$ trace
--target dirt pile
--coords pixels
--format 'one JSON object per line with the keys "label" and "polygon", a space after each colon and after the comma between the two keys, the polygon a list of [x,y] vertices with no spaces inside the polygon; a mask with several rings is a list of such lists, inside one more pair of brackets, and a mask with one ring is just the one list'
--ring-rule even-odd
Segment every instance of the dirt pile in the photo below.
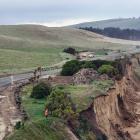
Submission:
{"label": "dirt pile", "polygon": [[97,71],[93,70],[95,69],[89,68],[87,69],[82,69],[77,73],[73,76],[73,80],[74,84],[88,84],[92,81],[98,78],[99,75],[98,75]]}

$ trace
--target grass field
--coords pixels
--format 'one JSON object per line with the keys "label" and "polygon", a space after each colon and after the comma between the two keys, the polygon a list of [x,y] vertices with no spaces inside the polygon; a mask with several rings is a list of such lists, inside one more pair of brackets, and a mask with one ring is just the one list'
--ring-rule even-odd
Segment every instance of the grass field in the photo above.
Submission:
{"label": "grass field", "polygon": [[59,28],[50,28],[42,26],[36,25],[1,25],[0,28],[0,74],[27,71],[35,67],[42,66],[47,66],[55,64],[60,62],[68,57],[68,58],[72,59],[72,56],[67,55],[62,53],[63,49],[69,47],[73,47],[77,49],[84,50],[88,50],[86,49],[93,50],[102,50],[103,48],[108,49],[127,49],[133,46],[131,42],[127,43],[120,40],[113,40],[112,43],[110,39],[104,39],[104,37],[93,33],[77,29]]}

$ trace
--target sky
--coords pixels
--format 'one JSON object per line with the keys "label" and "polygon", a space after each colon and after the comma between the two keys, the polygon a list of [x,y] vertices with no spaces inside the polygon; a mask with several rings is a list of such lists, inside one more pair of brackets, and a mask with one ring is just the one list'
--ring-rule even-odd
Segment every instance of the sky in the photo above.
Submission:
{"label": "sky", "polygon": [[140,0],[0,0],[0,24],[40,24],[52,27],[53,26],[58,26],[56,27],[74,24],[84,22],[101,20],[106,19],[118,18],[139,17],[140,15]]}

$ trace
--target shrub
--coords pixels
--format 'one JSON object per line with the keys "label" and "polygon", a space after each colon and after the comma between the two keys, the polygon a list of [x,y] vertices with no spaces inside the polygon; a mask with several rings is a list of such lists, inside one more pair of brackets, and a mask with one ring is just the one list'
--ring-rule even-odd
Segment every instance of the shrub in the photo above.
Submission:
{"label": "shrub", "polygon": [[31,98],[40,99],[41,99],[49,95],[51,91],[51,88],[49,84],[44,84],[46,83],[42,82],[38,84],[33,88],[33,90],[31,94]]}
{"label": "shrub", "polygon": [[72,60],[68,62],[65,63],[67,64],[64,64],[62,68],[61,75],[66,76],[71,76],[80,70],[80,69],[85,68],[92,68],[96,69],[96,68],[95,64],[91,61],[84,61]]}
{"label": "shrub", "polygon": [[70,47],[65,49],[64,48],[63,52],[68,53],[74,55],[76,54],[76,50],[73,48]]}
{"label": "shrub", "polygon": [[19,120],[17,123],[16,121],[15,129],[20,129],[21,127],[21,122]]}
{"label": "shrub", "polygon": [[63,90],[58,89],[54,89],[48,97],[47,100],[46,108],[47,107],[50,113],[53,117],[57,117],[64,118],[64,119],[68,120],[76,115],[72,101],[69,95],[71,94],[61,91]]}
{"label": "shrub", "polygon": [[94,60],[93,62],[97,69],[103,65],[112,65],[116,62],[112,61],[100,60]]}
{"label": "shrub", "polygon": [[95,64],[91,61],[82,61],[81,64],[81,68],[91,68],[96,69],[96,68]]}
{"label": "shrub", "polygon": [[75,60],[71,60],[71,61],[65,63],[62,68],[61,75],[66,76],[71,76],[77,72],[78,72],[80,68],[79,61]]}
{"label": "shrub", "polygon": [[110,65],[101,65],[103,66],[99,67],[98,72],[101,74],[106,74],[111,77],[117,75],[118,74],[118,70],[112,66]]}

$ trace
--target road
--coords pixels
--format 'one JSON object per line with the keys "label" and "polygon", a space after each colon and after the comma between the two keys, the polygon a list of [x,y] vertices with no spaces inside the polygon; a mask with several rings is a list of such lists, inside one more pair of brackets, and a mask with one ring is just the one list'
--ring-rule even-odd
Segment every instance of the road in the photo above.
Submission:
{"label": "road", "polygon": [[[13,75],[13,81],[16,82],[22,82],[23,80],[27,80],[33,76],[33,73],[30,72],[28,73],[21,74]],[[4,77],[0,78],[0,87],[7,86],[11,84],[11,76],[6,76],[8,77]],[[45,78],[49,76],[56,75],[59,71],[60,73],[60,69],[55,69],[57,70],[43,71],[42,74],[41,78]]]}

